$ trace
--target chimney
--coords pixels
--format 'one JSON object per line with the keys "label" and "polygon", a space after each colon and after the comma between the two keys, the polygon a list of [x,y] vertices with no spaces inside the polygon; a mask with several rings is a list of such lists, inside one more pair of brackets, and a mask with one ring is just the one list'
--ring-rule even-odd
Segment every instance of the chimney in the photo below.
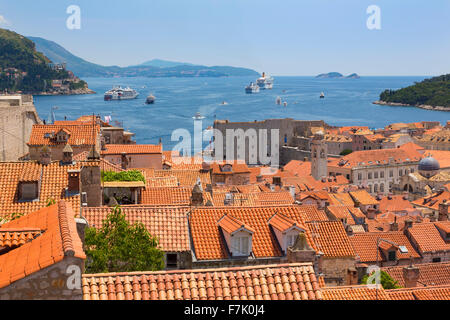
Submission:
{"label": "chimney", "polygon": [[294,200],[295,200],[295,195],[296,193],[295,186],[289,186],[288,189],[289,187],[289,191]]}
{"label": "chimney", "polygon": [[388,194],[388,199],[391,200],[392,200],[393,194],[391,193]]}
{"label": "chimney", "polygon": [[396,217],[395,215],[394,222],[390,223],[390,231],[398,231],[397,215]]}
{"label": "chimney", "polygon": [[204,161],[203,160],[202,165],[201,171],[204,172],[209,172],[210,170],[210,163]]}
{"label": "chimney", "polygon": [[63,157],[62,162],[65,164],[72,164],[73,162],[73,150],[69,144],[66,144],[62,152],[63,152]]}
{"label": "chimney", "polygon": [[417,267],[412,265],[412,262],[410,266],[405,266],[403,269],[403,276],[405,284],[405,288],[410,288],[417,287],[417,283],[420,276],[420,271]]}
{"label": "chimney", "polygon": [[308,162],[308,157],[304,157],[303,161],[306,162]]}
{"label": "chimney", "polygon": [[78,169],[74,170],[68,170],[68,187],[67,189],[68,193],[73,194],[79,193],[80,191],[80,175],[81,169]]}
{"label": "chimney", "polygon": [[410,219],[409,219],[405,221],[404,230],[406,230],[412,227],[413,225],[413,221]]}
{"label": "chimney", "polygon": [[409,192],[405,191],[403,193],[403,199],[405,200],[409,200]]}
{"label": "chimney", "polygon": [[316,254],[315,250],[310,247],[307,241],[306,236],[303,232],[300,232],[295,241],[293,246],[287,248],[287,258],[289,263],[302,262],[313,262],[314,264],[316,258]]}
{"label": "chimney", "polygon": [[196,206],[204,205],[203,204],[203,193],[200,186],[197,184],[196,183],[192,191],[191,198],[191,205]]}
{"label": "chimney", "polygon": [[261,175],[257,175],[256,180],[258,182],[262,182],[263,180],[263,176]]}
{"label": "chimney", "polygon": [[356,268],[352,267],[351,267],[347,269],[346,281],[345,285],[348,286],[358,285],[358,274]]}
{"label": "chimney", "polygon": [[376,210],[372,208],[368,208],[367,211],[367,215],[368,219],[374,219],[376,215],[376,213],[375,215]]}
{"label": "chimney", "polygon": [[445,199],[439,204],[438,219],[440,221],[447,221],[449,217],[449,207],[450,203],[445,200]]}
{"label": "chimney", "polygon": [[44,145],[40,151],[39,162],[39,163],[43,165],[47,165],[51,163],[51,151],[49,147],[45,145],[45,147]]}

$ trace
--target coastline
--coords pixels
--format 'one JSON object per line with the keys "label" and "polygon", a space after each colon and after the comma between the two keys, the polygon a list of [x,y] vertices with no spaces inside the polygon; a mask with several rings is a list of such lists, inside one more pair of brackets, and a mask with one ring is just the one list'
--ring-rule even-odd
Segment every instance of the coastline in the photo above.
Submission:
{"label": "coastline", "polygon": [[421,105],[412,105],[400,103],[390,102],[388,102],[378,100],[373,102],[373,104],[379,105],[390,106],[399,106],[401,107],[406,106],[411,107],[415,107],[428,110],[437,111],[450,111],[450,108],[448,108],[441,106]]}
{"label": "coastline", "polygon": [[79,89],[71,90],[67,92],[58,92],[60,91],[47,92],[33,93],[33,95],[44,96],[54,96],[73,95],[77,95],[92,94],[96,94],[96,92],[88,88],[83,88],[85,89]]}

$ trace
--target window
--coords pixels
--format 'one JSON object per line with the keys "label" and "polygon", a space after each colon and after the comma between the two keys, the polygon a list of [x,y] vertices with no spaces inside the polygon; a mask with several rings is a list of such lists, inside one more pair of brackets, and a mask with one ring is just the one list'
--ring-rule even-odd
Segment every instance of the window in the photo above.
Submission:
{"label": "window", "polygon": [[403,171],[401,168],[399,171],[399,176],[403,176]]}
{"label": "window", "polygon": [[166,257],[166,267],[169,268],[177,268],[177,261],[178,259],[177,254],[167,254]]}
{"label": "window", "polygon": [[368,173],[368,179],[372,179],[372,173]]}
{"label": "window", "polygon": [[286,244],[286,248],[294,245],[296,239],[296,235],[287,235]]}
{"label": "window", "polygon": [[433,263],[437,263],[441,262],[441,258],[440,257],[438,258],[433,258],[432,261]]}
{"label": "window", "polygon": [[410,170],[411,173],[414,173],[414,169],[412,167]]}
{"label": "window", "polygon": [[389,173],[389,177],[393,177],[393,170],[390,170]]}
{"label": "window", "polygon": [[378,184],[375,184],[374,187],[374,192],[378,192]]}
{"label": "window", "polygon": [[377,179],[378,179],[378,172],[375,172],[374,174],[374,178]]}
{"label": "window", "polygon": [[388,254],[388,261],[396,261],[396,251],[389,251]]}
{"label": "window", "polygon": [[240,256],[244,256],[249,255],[249,237],[248,237],[242,236],[244,237],[234,237],[232,241],[232,245],[233,247],[232,249],[233,255]]}
{"label": "window", "polygon": [[20,185],[20,189],[19,190],[20,194],[19,196],[20,200],[25,201],[29,201],[34,200],[38,198],[38,183],[36,182],[26,183],[22,182]]}
{"label": "window", "polygon": [[380,174],[380,178],[384,178],[384,171],[381,171]]}
{"label": "window", "polygon": [[358,173],[358,180],[362,180],[362,174],[360,173]]}
{"label": "window", "polygon": [[369,193],[372,193],[372,185],[369,185]]}

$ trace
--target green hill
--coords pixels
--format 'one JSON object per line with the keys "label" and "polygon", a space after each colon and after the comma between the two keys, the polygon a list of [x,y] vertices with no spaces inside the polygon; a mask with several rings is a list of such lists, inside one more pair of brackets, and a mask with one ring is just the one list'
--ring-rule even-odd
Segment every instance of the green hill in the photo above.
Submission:
{"label": "green hill", "polygon": [[225,66],[215,66],[211,67],[199,65],[194,65],[189,63],[175,62],[157,59],[147,61],[140,65],[124,67],[112,66],[104,66],[92,63],[74,55],[57,43],[42,38],[34,37],[27,37],[36,44],[36,49],[42,52],[55,63],[66,63],[68,69],[72,71],[80,77],[111,77],[115,76],[126,77],[135,77],[139,76],[150,77],[215,77],[238,76],[252,76],[259,77],[259,73],[251,69]]}
{"label": "green hill", "polygon": [[407,87],[397,90],[386,90],[380,94],[380,100],[387,103],[398,103],[415,106],[424,105],[432,106],[434,107],[439,106],[450,109],[450,74],[446,74],[428,79],[423,80],[423,81]]}
{"label": "green hill", "polygon": [[29,93],[44,92],[51,84],[52,80],[64,79],[68,77],[67,71],[63,70],[56,70],[50,66],[50,60],[41,53],[36,51],[35,45],[32,41],[17,33],[4,29],[0,29],[0,89],[2,92],[6,90],[10,92],[19,91]]}

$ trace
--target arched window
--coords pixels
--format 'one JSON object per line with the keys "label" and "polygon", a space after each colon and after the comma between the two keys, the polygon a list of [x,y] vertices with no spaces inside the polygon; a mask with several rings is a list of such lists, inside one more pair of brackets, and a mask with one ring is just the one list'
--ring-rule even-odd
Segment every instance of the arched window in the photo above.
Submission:
{"label": "arched window", "polygon": [[378,184],[375,184],[374,187],[374,192],[378,192]]}
{"label": "arched window", "polygon": [[380,185],[380,192],[384,192],[384,185],[382,182]]}

